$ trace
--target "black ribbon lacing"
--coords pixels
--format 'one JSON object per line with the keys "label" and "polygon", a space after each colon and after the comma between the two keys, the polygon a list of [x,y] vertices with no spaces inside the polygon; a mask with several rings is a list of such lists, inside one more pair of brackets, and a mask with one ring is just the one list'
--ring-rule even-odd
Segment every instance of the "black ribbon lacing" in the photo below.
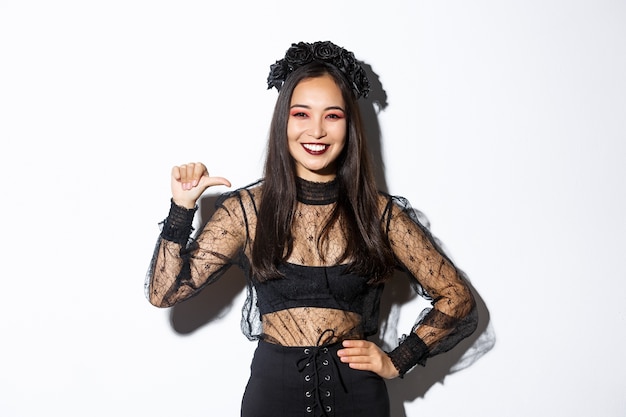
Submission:
{"label": "black ribbon lacing", "polygon": [[[305,356],[299,359],[296,363],[299,372],[301,373],[308,368],[312,368],[314,384],[314,392],[315,406],[322,410],[324,416],[328,417],[327,411],[322,402],[322,397],[321,386],[324,381],[320,374],[321,368],[319,360],[321,356],[327,354],[329,350],[328,347],[333,344],[333,340],[335,336],[333,329],[327,329],[321,333],[317,341],[316,346],[308,347],[304,349]],[[330,361],[326,362],[322,361],[321,364],[324,365],[332,364],[343,391],[347,393],[348,391],[339,370],[338,360],[335,355],[330,355]],[[322,340],[325,334],[329,334],[329,336],[322,344]]]}

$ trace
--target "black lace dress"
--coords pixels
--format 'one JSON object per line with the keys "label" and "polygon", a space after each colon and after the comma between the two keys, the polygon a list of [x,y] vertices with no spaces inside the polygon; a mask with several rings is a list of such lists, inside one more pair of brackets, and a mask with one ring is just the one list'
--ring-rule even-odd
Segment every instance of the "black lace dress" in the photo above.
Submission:
{"label": "black lace dress", "polygon": [[[338,360],[335,353],[341,340],[364,339],[377,333],[379,307],[383,284],[368,285],[369,278],[346,272],[348,265],[338,263],[347,242],[341,226],[335,225],[320,255],[316,238],[337,198],[336,183],[316,183],[298,180],[298,204],[293,223],[293,251],[280,269],[285,278],[258,283],[250,273],[249,261],[256,228],[257,210],[263,189],[262,181],[223,195],[217,203],[216,211],[194,238],[190,239],[194,210],[187,210],[173,204],[163,226],[146,279],[146,294],[151,304],[165,308],[194,295],[221,276],[227,268],[236,264],[246,272],[248,285],[242,320],[242,331],[251,340],[259,341],[242,407],[242,416],[342,415],[388,416],[388,401],[384,383],[375,373],[352,370]],[[406,200],[381,193],[379,199],[381,221],[397,261],[397,267],[411,275],[415,288],[432,302],[432,307],[425,311],[413,330],[428,347],[428,352],[420,361],[450,349],[474,330],[477,320],[471,292],[452,263],[439,249],[429,233],[420,223]]]}

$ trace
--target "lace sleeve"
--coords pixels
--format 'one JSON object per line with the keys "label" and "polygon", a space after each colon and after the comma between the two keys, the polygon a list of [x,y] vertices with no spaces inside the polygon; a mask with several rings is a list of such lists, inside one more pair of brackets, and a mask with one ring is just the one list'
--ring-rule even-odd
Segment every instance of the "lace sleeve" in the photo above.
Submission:
{"label": "lace sleeve", "polygon": [[189,237],[192,231],[191,225],[195,211],[176,206],[173,202],[168,216],[162,224],[161,234],[158,239],[146,278],[145,289],[148,300],[154,305],[160,307],[168,307],[194,295],[205,286],[217,280],[228,267],[235,263],[242,252],[247,239],[245,213],[240,194],[234,193],[228,198],[224,197],[217,202],[215,212],[194,239]]}
{"label": "lace sleeve", "polygon": [[390,244],[401,267],[411,275],[413,286],[420,295],[431,301],[432,308],[428,308],[423,311],[412,330],[424,343],[427,351],[418,362],[423,366],[427,358],[449,350],[475,331],[478,323],[475,301],[469,287],[461,274],[439,246],[427,228],[422,224],[406,199],[392,196],[389,200],[385,216],[386,228]]}

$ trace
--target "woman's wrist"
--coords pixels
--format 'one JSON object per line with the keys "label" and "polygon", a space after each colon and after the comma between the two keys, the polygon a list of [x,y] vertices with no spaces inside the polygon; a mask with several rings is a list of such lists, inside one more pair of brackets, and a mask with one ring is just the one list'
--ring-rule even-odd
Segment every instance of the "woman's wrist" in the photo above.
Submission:
{"label": "woman's wrist", "polygon": [[429,349],[423,340],[412,331],[395,349],[388,353],[389,356],[393,364],[398,371],[401,378],[417,364],[424,366],[425,364]]}
{"label": "woman's wrist", "polygon": [[180,207],[185,209],[190,210],[194,209],[196,206],[196,201],[194,200],[181,200],[172,198],[171,200],[173,204]]}
{"label": "woman's wrist", "polygon": [[179,205],[172,199],[168,216],[162,224],[161,237],[166,240],[182,244],[186,244],[193,229],[192,225],[197,207],[189,208]]}

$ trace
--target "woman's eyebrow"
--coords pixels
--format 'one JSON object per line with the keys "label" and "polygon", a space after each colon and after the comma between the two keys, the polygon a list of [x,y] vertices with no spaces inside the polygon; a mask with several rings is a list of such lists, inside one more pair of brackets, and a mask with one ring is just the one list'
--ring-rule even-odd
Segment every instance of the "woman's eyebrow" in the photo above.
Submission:
{"label": "woman's eyebrow", "polygon": [[[311,106],[303,104],[294,104],[290,106],[290,109],[297,107],[302,108],[311,109]],[[329,106],[324,109],[325,111],[330,110],[335,110],[346,111],[340,106]]]}

